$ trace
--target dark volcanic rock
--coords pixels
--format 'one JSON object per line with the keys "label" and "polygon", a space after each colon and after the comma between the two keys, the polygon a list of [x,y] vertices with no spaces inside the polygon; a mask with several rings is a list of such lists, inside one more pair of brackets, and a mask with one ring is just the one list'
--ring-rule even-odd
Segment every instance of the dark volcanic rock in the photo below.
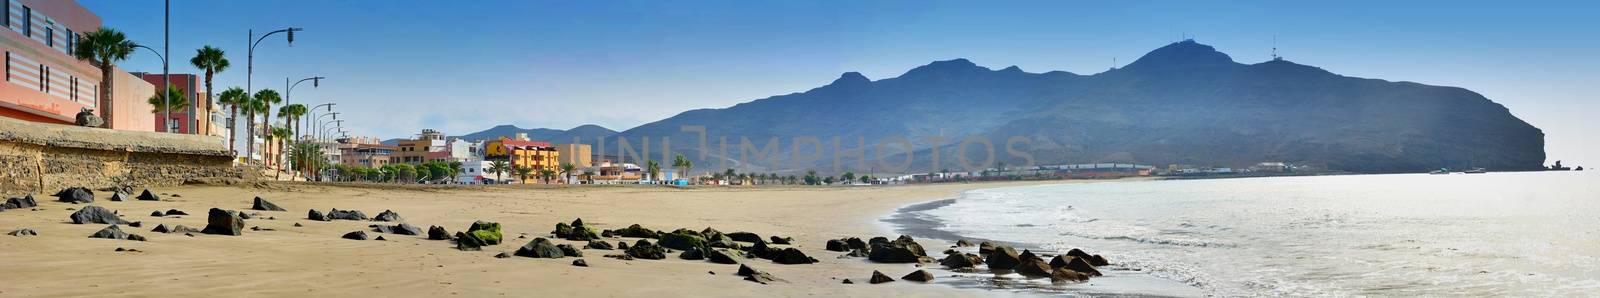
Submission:
{"label": "dark volcanic rock", "polygon": [[1059,268],[1066,269],[1082,273],[1088,276],[1099,276],[1103,275],[1087,260],[1082,258],[1075,258],[1075,257],[1067,261],[1067,264]]}
{"label": "dark volcanic rock", "polygon": [[868,257],[871,255],[864,249],[854,249],[850,252],[842,257],[846,257],[863,258]]}
{"label": "dark volcanic rock", "polygon": [[315,221],[330,221],[322,212],[312,209],[308,211],[307,219]]}
{"label": "dark volcanic rock", "polygon": [[508,253],[504,252],[500,252],[493,257],[498,258],[510,258],[512,255]]}
{"label": "dark volcanic rock", "polygon": [[629,246],[626,242],[620,241],[618,241],[616,247],[618,249],[620,249],[625,250],[629,248]]}
{"label": "dark volcanic rock", "polygon": [[626,250],[626,254],[633,257],[643,259],[650,259],[657,260],[666,258],[666,250],[661,246],[653,244],[642,238]]}
{"label": "dark volcanic rock", "polygon": [[771,259],[778,255],[782,250],[768,246],[766,242],[755,242],[754,244],[746,249],[749,254],[758,258],[767,259]]}
{"label": "dark volcanic rock", "polygon": [[735,232],[731,233],[728,233],[725,235],[734,241],[747,242],[754,243],[763,242],[762,238],[758,235],[753,233],[747,232]]}
{"label": "dark volcanic rock", "polygon": [[692,233],[681,230],[665,234],[661,234],[659,240],[658,245],[668,248],[680,250],[686,250],[692,248],[704,248],[708,247],[705,240],[701,237]]}
{"label": "dark volcanic rock", "polygon": [[253,201],[252,210],[269,211],[287,211],[283,208],[282,208],[275,204],[260,197],[255,197]]}
{"label": "dark volcanic rock", "polygon": [[164,224],[160,224],[152,230],[152,232],[165,233],[191,233],[200,232],[202,231],[182,225],[168,226]]}
{"label": "dark volcanic rock", "polygon": [[372,219],[375,221],[396,222],[403,221],[402,217],[398,214],[390,210],[385,210]]}
{"label": "dark volcanic rock", "polygon": [[930,282],[934,279],[934,275],[923,270],[917,270],[902,277],[901,279],[905,280],[921,282]]}
{"label": "dark volcanic rock", "polygon": [[818,262],[819,261],[808,256],[801,251],[792,247],[784,249],[770,259],[775,262],[781,264],[809,264]]}
{"label": "dark volcanic rock", "polygon": [[327,220],[367,220],[369,219],[363,212],[356,210],[339,210],[335,208],[330,210],[326,215]]}
{"label": "dark volcanic rock", "polygon": [[558,238],[567,238],[572,232],[572,227],[565,223],[557,223],[554,230],[550,233],[554,236]]}
{"label": "dark volcanic rock", "polygon": [[1051,266],[1043,260],[1037,257],[1032,257],[1028,258],[1024,258],[1012,269],[1017,273],[1029,277],[1047,277],[1051,276]]}
{"label": "dark volcanic rock", "polygon": [[111,225],[89,236],[91,238],[117,239],[120,240],[130,240],[145,241],[144,237],[123,232],[117,225]]}
{"label": "dark volcanic rock", "polygon": [[368,240],[368,235],[363,231],[353,231],[343,235],[342,238],[346,239],[357,240]]}
{"label": "dark volcanic rock", "polygon": [[1053,282],[1066,282],[1085,281],[1089,279],[1089,276],[1079,272],[1064,268],[1057,268],[1052,270],[1050,277]]}
{"label": "dark volcanic rock", "polygon": [[475,221],[466,232],[461,232],[456,235],[457,248],[461,250],[478,250],[483,246],[496,245],[500,243],[503,236],[501,232],[500,224],[492,222]]}
{"label": "dark volcanic rock", "polygon": [[560,238],[572,241],[587,241],[601,239],[601,235],[596,228],[584,226],[577,226],[575,227],[569,227],[568,235],[560,237]]}
{"label": "dark volcanic rock", "polygon": [[423,231],[419,228],[405,223],[401,223],[393,226],[377,225],[373,227],[375,232],[395,234],[406,235],[421,235]]}
{"label": "dark volcanic rock", "polygon": [[790,244],[793,239],[794,238],[788,237],[784,237],[774,236],[776,235],[768,237],[770,238],[772,244],[777,244],[786,245]]}
{"label": "dark volcanic rock", "polygon": [[128,224],[131,227],[142,227],[142,222],[138,221],[136,221]]}
{"label": "dark volcanic rock", "polygon": [[564,256],[571,257],[583,257],[581,250],[576,247],[569,244],[560,244],[556,246],[561,252]]}
{"label": "dark volcanic rock", "polygon": [[572,262],[572,266],[583,267],[588,267],[588,265],[585,260],[581,259],[577,259]]}
{"label": "dark volcanic rock", "polygon": [[242,234],[242,230],[244,227],[244,219],[240,217],[238,212],[230,210],[224,210],[216,208],[211,208],[208,212],[208,223],[201,232],[208,234],[237,236]]}
{"label": "dark volcanic rock", "polygon": [[4,209],[13,209],[32,208],[37,207],[37,202],[31,194],[18,198],[8,198],[4,205],[3,204]]}
{"label": "dark volcanic rock", "polygon": [[515,251],[513,255],[534,258],[561,258],[565,256],[562,250],[545,238],[536,238]]}
{"label": "dark volcanic rock", "polygon": [[713,263],[724,264],[739,264],[739,258],[736,253],[725,249],[713,249],[706,253],[707,259]]}
{"label": "dark volcanic rock", "polygon": [[896,281],[894,279],[880,272],[875,270],[870,278],[869,283],[874,284],[878,284]]}
{"label": "dark volcanic rock", "polygon": [[175,209],[170,209],[165,212],[166,216],[184,216],[189,215],[189,214],[183,211]]}
{"label": "dark volcanic rock", "polygon": [[996,247],[996,244],[986,241],[979,243],[979,254],[986,256],[990,254]]}
{"label": "dark volcanic rock", "polygon": [[847,245],[850,250],[865,250],[871,247],[864,241],[859,238],[853,237],[843,239]]}
{"label": "dark volcanic rock", "polygon": [[690,260],[701,260],[706,258],[706,252],[697,247],[686,250],[679,254],[679,259]]}
{"label": "dark volcanic rock", "polygon": [[585,248],[587,249],[610,250],[614,249],[614,246],[607,242],[603,241],[595,240],[591,240],[586,243]]}
{"label": "dark volcanic rock", "polygon": [[165,216],[165,214],[158,210],[159,211],[153,211],[150,216],[155,217],[161,217]]}
{"label": "dark volcanic rock", "polygon": [[940,262],[941,265],[951,269],[972,268],[980,264],[984,264],[983,258],[975,254],[961,254],[950,254]]}
{"label": "dark volcanic rock", "polygon": [[127,224],[128,222],[122,219],[114,212],[99,206],[90,205],[74,212],[70,217],[73,223],[78,224]]}
{"label": "dark volcanic rock", "polygon": [[657,233],[651,229],[645,228],[638,224],[633,224],[626,228],[622,229],[616,230],[615,234],[620,237],[643,238],[657,238]]}
{"label": "dark volcanic rock", "polygon": [[115,202],[130,201],[129,196],[121,192],[113,192],[112,196],[110,196],[109,201],[117,201]]}
{"label": "dark volcanic rock", "polygon": [[913,263],[922,261],[922,258],[926,257],[926,253],[922,246],[914,241],[911,237],[903,235],[893,241],[881,242],[874,244],[869,252],[869,260],[882,263]]}
{"label": "dark volcanic rock", "polygon": [[8,235],[21,237],[26,236],[36,236],[38,235],[37,231],[31,229],[25,228],[21,228],[7,233]]}
{"label": "dark volcanic rock", "polygon": [[975,245],[965,239],[961,239],[956,242],[956,246],[961,247],[970,247]]}
{"label": "dark volcanic rock", "polygon": [[784,281],[766,272],[753,269],[742,264],[736,275],[744,276],[745,280],[764,284],[768,284],[773,282]]}
{"label": "dark volcanic rock", "polygon": [[1022,261],[1018,253],[1011,246],[998,246],[988,255],[986,263],[991,270],[1008,270],[1016,267]]}
{"label": "dark volcanic rock", "polygon": [[73,187],[62,190],[55,195],[58,199],[58,201],[66,203],[92,203],[94,200],[94,196],[92,191],[86,188],[80,187]]}
{"label": "dark volcanic rock", "polygon": [[1074,248],[1068,251],[1066,255],[1078,258],[1083,259],[1088,262],[1092,265],[1097,266],[1105,266],[1110,264],[1104,258],[1097,255],[1092,255],[1079,249]]}
{"label": "dark volcanic rock", "polygon": [[844,240],[837,239],[832,240],[828,240],[826,243],[825,249],[831,251],[845,252],[850,250],[847,244]]}
{"label": "dark volcanic rock", "polygon": [[382,236],[380,235],[375,237],[374,240],[379,241],[386,241],[386,239]]}
{"label": "dark volcanic rock", "polygon": [[144,189],[140,195],[136,197],[137,200],[144,201],[159,201],[160,197],[153,193],[148,189]]}
{"label": "dark volcanic rock", "polygon": [[428,240],[450,240],[451,238],[450,234],[444,227],[438,226],[431,226],[428,230]]}

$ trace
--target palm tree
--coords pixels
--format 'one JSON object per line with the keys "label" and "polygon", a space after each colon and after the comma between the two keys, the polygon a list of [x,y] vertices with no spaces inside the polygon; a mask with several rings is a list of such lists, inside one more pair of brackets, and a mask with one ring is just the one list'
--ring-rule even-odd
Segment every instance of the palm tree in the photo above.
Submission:
{"label": "palm tree", "polygon": [[492,173],[496,174],[496,180],[504,184],[502,173],[506,173],[513,170],[507,162],[502,160],[497,160],[495,161],[491,161],[490,166],[487,170]]}
{"label": "palm tree", "polygon": [[281,178],[281,173],[287,169],[282,164],[284,149],[287,141],[292,133],[287,127],[278,127],[276,128],[271,128],[270,133],[271,139],[276,139],[276,142],[278,150],[275,151],[273,160],[278,164],[277,176]]}
{"label": "palm tree", "polygon": [[[233,87],[224,91],[219,94],[218,102],[229,107],[230,115],[228,127],[233,129],[237,129],[234,123],[239,114],[238,111],[241,106],[247,106],[251,100],[245,90],[237,87]],[[229,150],[233,151],[235,147],[235,136],[231,130],[228,137],[229,143]],[[236,151],[233,152],[236,156]]]}
{"label": "palm tree", "polygon": [[561,176],[565,179],[564,183],[570,182],[571,178],[571,174],[576,170],[576,166],[572,164],[568,163],[563,163],[558,166],[557,170]]}
{"label": "palm tree", "polygon": [[[151,114],[160,113],[165,110],[176,110],[189,107],[190,103],[185,94],[174,86],[169,85],[166,91],[168,96],[165,98],[158,94],[150,97],[147,101],[153,108]],[[161,130],[167,133],[170,129],[169,120],[163,115]]]}
{"label": "palm tree", "polygon": [[689,174],[693,167],[693,163],[682,154],[679,154],[675,156],[672,166],[674,167],[682,169],[683,173],[682,174],[683,177],[688,177]]}
{"label": "palm tree", "polygon": [[245,106],[248,115],[249,127],[247,133],[249,136],[247,142],[248,156],[254,156],[255,154],[254,150],[255,146],[254,140],[256,133],[256,126],[255,115],[256,115],[265,111],[267,106],[266,103],[258,98],[251,98]]}
{"label": "palm tree", "polygon": [[104,128],[111,128],[114,121],[114,115],[112,111],[113,79],[113,70],[117,62],[128,59],[135,48],[136,44],[126,38],[122,32],[104,26],[94,31],[82,33],[73,51],[73,55],[76,59],[87,62],[101,70],[100,96],[98,105]]}
{"label": "palm tree", "polygon": [[308,112],[308,108],[301,104],[289,104],[280,108],[280,114],[285,116],[288,126],[292,128],[291,140],[298,140],[298,137],[302,134],[301,127],[301,121],[304,115]]}
{"label": "palm tree", "polygon": [[512,168],[516,176],[519,177],[519,183],[525,182],[528,176],[532,176],[534,172],[533,168],[518,166]]}
{"label": "palm tree", "polygon": [[[231,64],[224,56],[224,50],[207,45],[197,50],[196,54],[189,62],[197,68],[204,70],[204,81],[207,94],[207,114],[210,115],[210,110],[214,108],[212,96],[213,86],[213,76],[217,73],[227,70]],[[207,125],[205,134],[210,135],[209,127]]]}
{"label": "palm tree", "polygon": [[660,169],[661,171],[660,165],[657,161],[653,160],[648,160],[646,164],[646,171],[650,176],[654,180],[661,180],[660,173]]}
{"label": "palm tree", "polygon": [[[264,89],[256,92],[253,105],[253,112],[263,113],[261,121],[262,128],[259,132],[266,133],[270,133],[270,107],[274,104],[280,103],[282,100],[278,93],[274,90],[268,89]],[[251,146],[249,152],[252,156],[254,153],[254,145],[253,140],[257,131],[255,127],[254,119],[252,119],[250,131]]]}
{"label": "palm tree", "polygon": [[454,177],[458,176],[462,170],[463,163],[459,161],[452,161],[448,163],[449,174],[452,179],[450,179],[451,183],[455,183],[456,181]]}
{"label": "palm tree", "polygon": [[538,171],[538,176],[542,178],[545,184],[550,184],[552,180],[556,177],[557,173],[555,170],[547,169],[543,169]]}

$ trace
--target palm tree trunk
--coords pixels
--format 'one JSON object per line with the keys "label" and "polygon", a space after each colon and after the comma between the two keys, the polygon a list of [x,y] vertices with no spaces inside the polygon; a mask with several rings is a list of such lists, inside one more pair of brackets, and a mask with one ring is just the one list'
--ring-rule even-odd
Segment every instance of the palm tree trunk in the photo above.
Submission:
{"label": "palm tree trunk", "polygon": [[247,148],[246,163],[254,163],[252,159],[255,154],[255,143],[254,141],[256,133],[256,125],[255,116],[256,114],[253,108],[247,112]]}
{"label": "palm tree trunk", "polygon": [[[209,113],[214,107],[215,100],[212,97],[212,77],[214,73],[212,69],[207,69],[205,73],[206,102],[206,109],[205,114],[207,119],[209,119],[210,113]],[[204,130],[205,135],[209,136],[211,132],[211,126],[208,121],[208,125],[205,125]]]}
{"label": "palm tree trunk", "polygon": [[236,138],[235,133],[237,129],[236,123],[236,119],[238,115],[237,104],[230,104],[230,116],[228,120],[229,133],[228,138],[228,149],[237,157],[236,144]]}
{"label": "palm tree trunk", "polygon": [[102,127],[108,129],[113,128],[114,114],[112,110],[113,80],[113,71],[114,65],[110,63],[106,57],[101,57],[101,66],[102,75],[100,105],[99,103],[100,114],[103,121]]}
{"label": "palm tree trunk", "polygon": [[[278,153],[273,155],[275,160],[281,159],[280,153],[281,155],[281,149],[283,142],[282,138],[276,141],[279,148]],[[280,164],[278,168],[275,172],[275,180],[281,180],[281,175],[283,171],[283,168]]]}

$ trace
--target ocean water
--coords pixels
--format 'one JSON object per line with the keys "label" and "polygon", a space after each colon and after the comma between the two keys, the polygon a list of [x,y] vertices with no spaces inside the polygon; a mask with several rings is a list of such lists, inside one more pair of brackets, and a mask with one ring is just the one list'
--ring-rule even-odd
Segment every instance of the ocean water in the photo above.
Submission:
{"label": "ocean water", "polygon": [[1055,253],[1078,247],[1113,260],[1112,277],[1095,283],[1064,286],[1067,293],[1148,293],[1140,287],[1165,287],[1142,279],[1166,281],[1194,291],[1156,289],[1153,295],[1272,296],[1600,296],[1600,172],[1529,172],[1525,173],[1378,175],[1115,182],[973,190],[950,202],[906,212],[935,223],[927,227],[946,235],[1007,242]]}

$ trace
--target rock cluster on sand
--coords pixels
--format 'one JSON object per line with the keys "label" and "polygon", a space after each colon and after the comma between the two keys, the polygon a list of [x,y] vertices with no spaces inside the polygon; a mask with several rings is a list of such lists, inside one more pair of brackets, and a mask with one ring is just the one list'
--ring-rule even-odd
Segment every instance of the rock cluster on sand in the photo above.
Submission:
{"label": "rock cluster on sand", "polygon": [[108,200],[116,202],[127,201],[129,200],[127,195],[119,191],[114,191],[112,195],[110,196]]}
{"label": "rock cluster on sand", "polygon": [[810,264],[819,262],[817,260],[808,256],[796,248],[791,247],[784,249],[770,259],[773,261],[780,264]]}
{"label": "rock cluster on sand", "polygon": [[357,210],[341,210],[334,208],[325,214],[325,220],[360,220],[364,221],[369,219],[365,214]]}
{"label": "rock cluster on sand", "polygon": [[237,211],[218,209],[220,208],[211,208],[208,212],[208,216],[207,225],[203,228],[202,232],[206,234],[222,235],[237,236],[242,235],[242,231],[245,225],[244,220]]}
{"label": "rock cluster on sand", "polygon": [[499,223],[480,221],[476,221],[464,232],[458,232],[455,236],[457,243],[457,248],[461,250],[469,250],[473,251],[480,250],[482,246],[497,245],[501,242],[502,237],[501,228]]}
{"label": "rock cluster on sand", "polygon": [[1015,250],[1014,248],[1007,246],[997,246],[987,254],[986,264],[990,269],[1003,270],[1008,270],[1013,268],[1021,262],[1021,258]]}
{"label": "rock cluster on sand", "polygon": [[706,257],[710,262],[721,264],[739,264],[739,258],[736,253],[730,251],[725,249],[713,249],[707,252]]}
{"label": "rock cluster on sand", "polygon": [[633,224],[626,228],[614,231],[613,234],[619,237],[642,238],[656,238],[658,233],[648,228],[644,228],[638,224]]}
{"label": "rock cluster on sand", "polygon": [[87,224],[91,223],[100,224],[126,224],[130,222],[121,219],[115,212],[99,206],[90,205],[86,206],[70,215],[71,221],[75,224]]}
{"label": "rock cluster on sand", "polygon": [[152,232],[163,233],[187,233],[202,232],[196,229],[181,225],[172,226],[170,227],[165,224],[160,224],[153,229],[152,228]]}
{"label": "rock cluster on sand", "polygon": [[752,243],[765,242],[758,234],[747,232],[734,232],[725,234],[734,241],[747,242]]}
{"label": "rock cluster on sand", "polygon": [[252,210],[267,211],[286,211],[285,209],[275,204],[260,197],[255,197],[251,208]]}
{"label": "rock cluster on sand", "polygon": [[685,229],[680,229],[671,233],[661,234],[657,244],[663,247],[680,250],[685,250],[693,248],[707,248],[705,239],[699,236],[697,232]]}
{"label": "rock cluster on sand", "polygon": [[89,236],[91,238],[100,238],[109,239],[128,240],[145,241],[146,239],[142,236],[123,232],[118,226],[113,224]]}
{"label": "rock cluster on sand", "polygon": [[983,258],[979,255],[967,253],[959,253],[957,254],[953,254],[947,255],[945,259],[941,260],[940,265],[953,269],[972,268],[984,263]]}
{"label": "rock cluster on sand", "polygon": [[93,191],[82,187],[72,187],[63,190],[55,194],[59,202],[79,204],[80,203],[92,203],[94,200],[94,196]]}
{"label": "rock cluster on sand", "polygon": [[552,233],[555,237],[572,241],[585,241],[601,239],[603,234],[597,229],[587,226],[580,218],[574,220],[570,225],[565,223],[558,223]]}
{"label": "rock cluster on sand", "polygon": [[597,240],[592,240],[587,242],[584,248],[588,249],[611,250],[615,248],[608,242]]}
{"label": "rock cluster on sand", "polygon": [[160,201],[160,197],[153,193],[148,189],[144,189],[140,195],[136,197],[137,200],[144,201]]}

